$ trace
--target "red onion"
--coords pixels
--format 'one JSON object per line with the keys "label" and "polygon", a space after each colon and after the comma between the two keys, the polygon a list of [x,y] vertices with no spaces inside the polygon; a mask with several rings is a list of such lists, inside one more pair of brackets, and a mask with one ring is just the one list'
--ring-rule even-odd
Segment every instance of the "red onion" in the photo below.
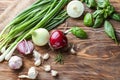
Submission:
{"label": "red onion", "polygon": [[26,55],[32,53],[32,52],[34,48],[34,46],[32,42],[30,41],[28,41],[24,40],[20,42],[17,47],[17,50],[21,53]]}
{"label": "red onion", "polygon": [[62,31],[57,30],[53,32],[52,33],[50,37],[49,43],[52,48],[55,49],[59,49],[64,47],[67,46],[68,40],[67,42],[67,38]]}

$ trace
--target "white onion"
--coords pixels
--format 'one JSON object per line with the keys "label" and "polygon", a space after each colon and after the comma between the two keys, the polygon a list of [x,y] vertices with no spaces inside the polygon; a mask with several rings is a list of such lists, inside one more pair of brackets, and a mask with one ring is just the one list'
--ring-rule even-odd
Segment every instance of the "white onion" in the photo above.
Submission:
{"label": "white onion", "polygon": [[40,29],[36,29],[32,34],[32,40],[35,45],[39,46],[43,46],[47,44],[49,40],[50,35],[49,34],[49,33],[46,29],[42,28],[38,28]]}
{"label": "white onion", "polygon": [[81,16],[83,14],[84,10],[84,6],[81,1],[75,0],[73,1],[71,1],[67,6],[67,12],[69,16],[73,18],[77,18]]}

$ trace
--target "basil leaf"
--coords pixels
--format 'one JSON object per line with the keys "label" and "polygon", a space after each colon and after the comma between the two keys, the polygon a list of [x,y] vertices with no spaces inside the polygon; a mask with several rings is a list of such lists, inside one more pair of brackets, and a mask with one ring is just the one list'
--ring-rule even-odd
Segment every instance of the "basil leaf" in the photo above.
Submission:
{"label": "basil leaf", "polygon": [[104,18],[100,16],[97,16],[94,23],[93,28],[99,28],[102,24],[104,20]]}
{"label": "basil leaf", "polygon": [[116,13],[115,13],[110,17],[113,19],[120,22],[120,14]]}
{"label": "basil leaf", "polygon": [[91,13],[87,13],[84,18],[84,24],[85,26],[89,26],[89,27],[93,26],[94,23],[92,14]]}
{"label": "basil leaf", "polygon": [[86,39],[88,37],[86,32],[82,29],[78,27],[75,27],[71,28],[71,33],[77,37],[82,39]]}
{"label": "basil leaf", "polygon": [[107,10],[106,8],[108,15],[109,16],[111,16],[112,13],[115,12],[115,8],[111,5],[107,6]]}
{"label": "basil leaf", "polygon": [[109,0],[97,0],[97,4],[99,8],[105,8],[110,5],[110,4]]}
{"label": "basil leaf", "polygon": [[102,10],[96,10],[93,14],[93,18],[97,18],[96,17],[104,14],[104,11]]}
{"label": "basil leaf", "polygon": [[109,21],[106,20],[104,24],[104,30],[106,33],[111,39],[115,40],[116,43],[118,43],[115,33],[115,31],[112,25]]}
{"label": "basil leaf", "polygon": [[86,0],[85,2],[88,7],[91,8],[96,8],[97,6],[97,4],[95,0]]}

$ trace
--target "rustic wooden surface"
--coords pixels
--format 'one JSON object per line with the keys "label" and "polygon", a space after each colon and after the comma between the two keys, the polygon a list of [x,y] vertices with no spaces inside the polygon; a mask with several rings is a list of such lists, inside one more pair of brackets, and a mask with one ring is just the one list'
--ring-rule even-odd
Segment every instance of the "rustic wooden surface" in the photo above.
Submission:
{"label": "rustic wooden surface", "polygon": [[[71,27],[72,26],[79,26],[84,29],[88,33],[89,37],[88,39],[84,40],[79,39],[70,34],[67,35],[68,39],[71,44],[75,44],[75,48],[77,49],[77,55],[72,55],[67,52],[64,53],[65,58],[64,65],[56,64],[55,65],[54,59],[57,52],[51,51],[51,50],[48,46],[42,47],[36,47],[37,50],[42,53],[46,53],[46,52],[50,53],[50,58],[47,62],[46,60],[43,65],[48,64],[50,64],[51,65],[53,69],[57,70],[59,72],[59,76],[55,78],[51,77],[50,73],[47,73],[42,70],[41,67],[41,66],[36,68],[39,72],[39,74],[36,80],[120,80],[120,46],[116,45],[104,32],[103,28],[95,29],[89,27],[85,27],[83,24],[82,17],[79,19],[69,19],[64,23],[59,26],[58,29],[65,30]],[[20,80],[17,76],[21,74],[26,74],[28,70],[32,65],[33,67],[34,62],[32,57],[26,56],[25,57],[21,55],[16,53],[15,55],[18,55],[22,57],[24,61],[24,65],[22,69],[17,71],[12,70],[8,67],[8,63],[6,62],[0,63],[0,80]],[[5,20],[1,21],[0,19],[0,27],[5,27],[2,25],[6,25],[8,21],[5,23],[2,22],[7,19],[12,16],[7,16],[4,14],[9,14],[8,12],[3,14],[1,14],[7,7],[15,2],[15,0],[4,0],[0,0],[0,13],[1,15],[5,15],[3,18],[3,16],[1,17]],[[115,28],[118,36],[118,39],[120,39],[120,22],[110,20]],[[120,13],[120,0],[111,0],[111,2],[119,13]],[[85,12],[89,11],[87,7]],[[15,14],[17,14],[14,12],[10,12]],[[23,80],[27,80],[25,79],[20,79]],[[66,28],[66,24],[68,25]],[[25,1],[27,0],[22,0]]]}

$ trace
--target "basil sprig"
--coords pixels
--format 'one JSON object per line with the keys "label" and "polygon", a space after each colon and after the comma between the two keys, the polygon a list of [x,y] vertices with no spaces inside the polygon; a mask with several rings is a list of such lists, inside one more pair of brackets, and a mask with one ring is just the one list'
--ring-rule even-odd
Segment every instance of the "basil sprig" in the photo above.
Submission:
{"label": "basil sprig", "polygon": [[[114,29],[110,22],[107,21],[108,18],[111,18],[117,21],[120,21],[120,14],[118,13],[116,13],[114,6],[111,5],[109,0],[95,0],[95,3],[98,5],[93,6],[97,8],[96,9],[92,14],[92,18],[89,12],[88,14],[84,16],[84,25],[89,27],[90,26],[91,26],[93,22],[93,26],[91,27],[96,28],[97,28],[101,27],[104,22],[104,29],[108,36],[112,38],[114,40],[115,40],[116,43],[118,43],[117,38],[116,38]],[[91,0],[83,0],[81,1],[85,2],[88,7],[90,7],[91,4],[90,3],[94,2]]]}

